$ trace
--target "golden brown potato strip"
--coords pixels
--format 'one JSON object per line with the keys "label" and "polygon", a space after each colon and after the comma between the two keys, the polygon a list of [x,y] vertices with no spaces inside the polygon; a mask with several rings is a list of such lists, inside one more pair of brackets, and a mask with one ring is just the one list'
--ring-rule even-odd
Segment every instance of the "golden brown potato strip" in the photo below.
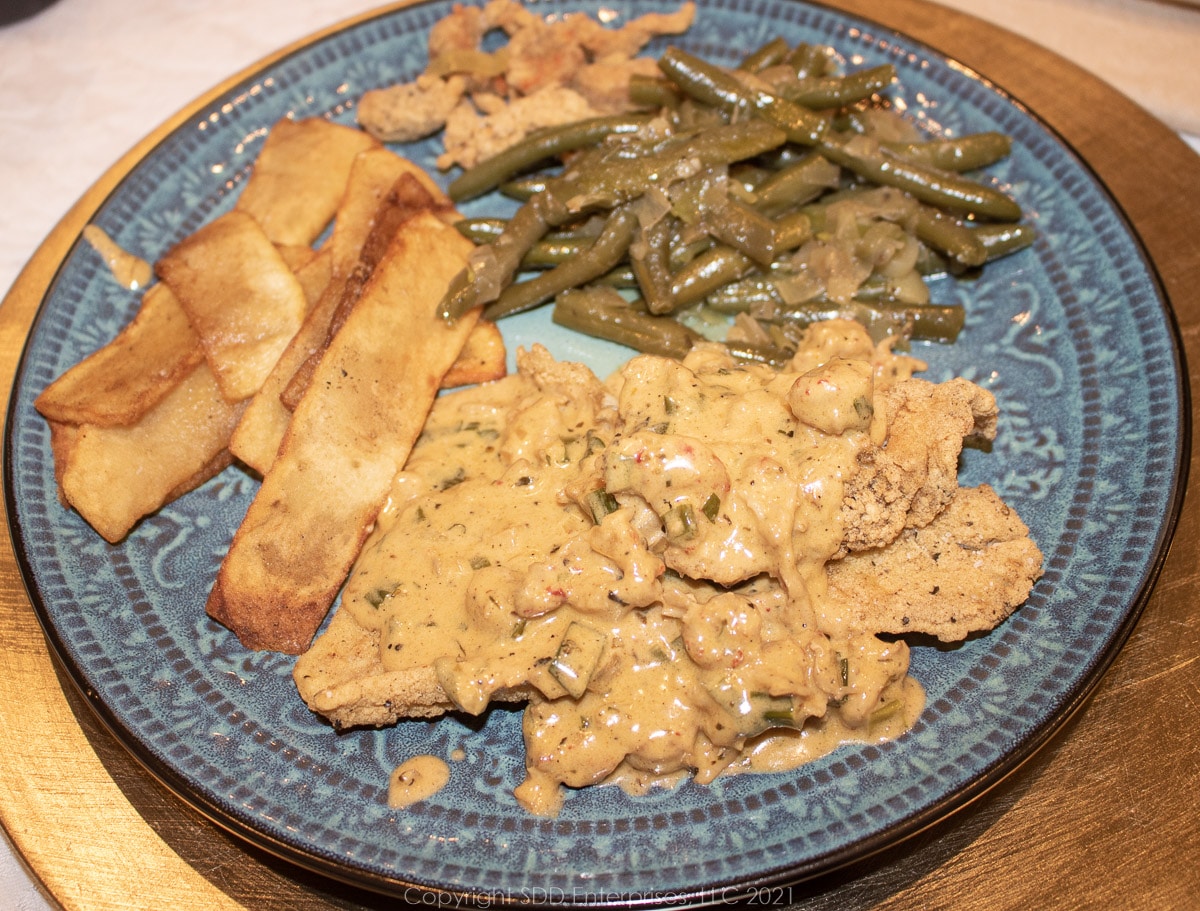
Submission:
{"label": "golden brown potato strip", "polygon": [[272,241],[281,244],[311,245],[330,222],[340,201],[354,159],[360,152],[379,145],[377,141],[361,131],[319,118],[309,118],[296,121],[284,118],[273,125],[257,158],[250,176],[236,204],[237,209],[255,218]]}
{"label": "golden brown potato strip", "polygon": [[156,263],[156,271],[180,301],[200,339],[207,360],[228,402],[237,402],[246,399],[257,391],[304,320],[308,305],[302,285],[255,220],[248,215],[234,211],[221,216],[176,245]]}
{"label": "golden brown potato strip", "polygon": [[445,389],[476,384],[502,378],[507,374],[506,349],[500,330],[494,322],[480,319],[471,332],[458,358],[443,379],[441,387]]}
{"label": "golden brown potato strip", "polygon": [[335,597],[424,422],[443,376],[457,357],[476,320],[476,312],[450,326],[438,316],[438,305],[451,279],[465,266],[471,243],[431,213],[417,214],[398,232],[355,307],[331,343],[306,394],[295,411],[279,453],[232,542],[206,606],[210,615],[233,630],[247,647],[298,654],[307,647]]}
{"label": "golden brown potato strip", "polygon": [[356,157],[345,186],[345,191],[337,212],[334,227],[328,243],[333,257],[332,267],[334,274],[345,277],[360,259],[363,245],[371,231],[380,204],[402,175],[409,174],[438,202],[449,204],[449,200],[428,174],[417,165],[385,148],[379,147],[364,152]]}
{"label": "golden brown potato strip", "polygon": [[225,401],[210,369],[203,360],[160,403],[131,427],[103,427],[84,425],[62,440],[67,456],[62,474],[62,493],[68,503],[109,542],[121,540],[139,519],[206,480],[230,462],[226,445],[242,409]]}
{"label": "golden brown potato strip", "polygon": [[138,313],[112,341],[69,369],[38,396],[34,407],[48,419],[64,423],[109,426],[127,426],[136,423],[142,415],[164,398],[174,387],[203,357],[198,338],[178,300],[165,285],[155,284],[145,291]]}
{"label": "golden brown potato strip", "polygon": [[293,410],[304,394],[324,351],[351,311],[376,266],[383,257],[396,231],[418,211],[427,210],[438,216],[452,205],[440,192],[433,194],[426,189],[424,182],[414,178],[412,173],[405,170],[394,183],[378,206],[372,219],[370,231],[362,242],[357,262],[345,277],[338,303],[331,312],[324,344],[319,344],[297,368],[279,398],[286,407]]}
{"label": "golden brown potato strip", "polygon": [[57,498],[64,507],[70,507],[63,489],[63,477],[71,448],[78,433],[79,427],[73,424],[68,424],[48,419],[47,421],[50,431],[50,445],[54,461]]}
{"label": "golden brown potato strip", "polygon": [[316,303],[332,279],[332,252],[324,248],[316,253],[313,257],[298,268],[293,269],[303,291],[310,310]]}
{"label": "golden brown potato strip", "polygon": [[287,265],[293,272],[298,272],[307,266],[317,255],[318,251],[308,245],[285,244],[275,244],[276,248]]}
{"label": "golden brown potato strip", "polygon": [[[330,276],[321,297],[314,304],[301,327],[251,401],[230,443],[235,456],[260,474],[265,474],[274,460],[298,397],[285,401],[283,395],[299,369],[305,369],[303,385],[297,387],[301,395],[310,372],[329,342],[331,322],[371,233],[386,234],[383,247],[396,228],[395,218],[379,217],[381,206],[396,206],[400,202],[391,192],[401,177],[408,174],[428,190],[439,207],[450,203],[420,168],[382,147],[362,153],[356,160],[337,213],[331,238],[322,251],[328,255]],[[381,249],[369,254],[375,261],[383,254]],[[425,196],[422,204],[431,205],[430,196]]]}

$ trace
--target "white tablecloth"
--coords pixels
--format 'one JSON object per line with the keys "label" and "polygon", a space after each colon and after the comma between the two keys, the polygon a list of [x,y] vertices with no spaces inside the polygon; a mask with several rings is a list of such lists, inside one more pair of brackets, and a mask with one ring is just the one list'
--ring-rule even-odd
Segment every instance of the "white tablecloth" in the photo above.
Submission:
{"label": "white tablecloth", "polygon": [[[90,184],[135,142],[200,93],[264,55],[323,26],[377,5],[374,0],[101,0],[61,0],[39,16],[0,29],[0,183],[4,227],[0,240],[0,296],[7,292],[22,267],[53,226]],[[1041,43],[1104,78],[1180,132],[1200,152],[1200,7],[1187,0],[1168,3],[1151,0],[943,0],[947,5],[973,13]],[[0,911],[43,911],[53,907],[5,839],[0,841]]]}

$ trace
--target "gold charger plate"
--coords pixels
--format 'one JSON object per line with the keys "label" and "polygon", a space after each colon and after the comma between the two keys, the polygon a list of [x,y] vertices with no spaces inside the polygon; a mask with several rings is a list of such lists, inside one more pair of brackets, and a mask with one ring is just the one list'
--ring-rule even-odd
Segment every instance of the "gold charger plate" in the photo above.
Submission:
{"label": "gold charger plate", "polygon": [[[1187,708],[1197,706],[1196,662],[1200,652],[1196,555],[1200,519],[1186,509],[1160,580],[1138,627],[1088,707],[1027,765],[970,807],[896,848],[816,882],[762,894],[763,903],[796,903],[808,907],[1048,907],[1052,906],[1183,907],[1200,892],[1200,875],[1190,854],[1198,842],[1200,776]],[[9,547],[0,558],[0,610],[6,634],[0,642],[6,673],[0,675],[0,723],[6,749],[0,752],[0,816],[15,843],[52,896],[65,908],[349,908],[385,906],[383,900],[313,877],[242,844],[196,814],[148,775],[100,725],[51,660]],[[1045,50],[970,17],[917,0],[895,0],[882,10],[866,0],[844,0],[830,5],[895,28],[982,72],[1045,119],[1092,166],[1126,212],[1148,251],[1174,306],[1192,364],[1200,324],[1200,159],[1159,122],[1102,83]],[[63,255],[105,196],[158,139],[204,103],[200,99],[124,156],[67,214],[21,275],[0,310],[0,353],[5,384],[10,384],[32,317]]]}

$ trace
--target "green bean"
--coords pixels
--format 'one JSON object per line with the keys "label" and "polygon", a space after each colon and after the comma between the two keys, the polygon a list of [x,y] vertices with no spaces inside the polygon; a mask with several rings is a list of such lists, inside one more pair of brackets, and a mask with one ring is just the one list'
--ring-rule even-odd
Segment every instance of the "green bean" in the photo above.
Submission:
{"label": "green bean", "polygon": [[660,58],[659,67],[685,93],[701,102],[720,109],[732,116],[739,112],[755,113],[786,133],[788,140],[810,146],[817,144],[828,127],[827,118],[800,105],[761,89],[751,88],[723,69],[672,46]]}
{"label": "green bean", "polygon": [[987,262],[1006,256],[1030,246],[1037,237],[1037,231],[1033,226],[1026,224],[982,224],[973,229],[973,233],[985,249]]}
{"label": "green bean", "polygon": [[492,242],[499,237],[507,223],[505,219],[495,218],[465,218],[456,222],[454,226],[463,236],[477,244],[484,244]]}
{"label": "green bean", "polygon": [[882,152],[874,153],[853,148],[848,138],[828,135],[820,141],[820,151],[835,163],[873,182],[902,189],[923,202],[954,212],[1002,221],[1018,221],[1022,211],[1015,201],[999,191],[949,172],[944,172]]}
{"label": "green bean", "polygon": [[593,118],[561,126],[544,128],[535,132],[518,143],[466,170],[450,183],[448,192],[452,200],[460,202],[482,195],[535,164],[566,152],[592,145],[609,135],[632,133],[642,129],[651,118],[647,114],[621,114]]}
{"label": "green bean", "polygon": [[[1017,252],[1031,245],[1037,237],[1036,229],[1028,224],[984,223],[970,229],[974,239],[984,248],[985,258],[983,265]],[[968,269],[952,259],[948,260],[937,251],[922,245],[922,252],[916,267],[922,275],[933,275],[943,273],[960,274]]]}
{"label": "green bean", "polygon": [[965,317],[963,307],[956,305],[921,304],[906,304],[883,301],[855,300],[845,304],[826,302],[813,302],[780,308],[774,318],[781,320],[796,321],[806,324],[829,319],[854,319],[870,329],[885,326],[901,325],[906,326],[913,340],[948,343],[955,341],[963,328]]}
{"label": "green bean", "polygon": [[933,304],[909,304],[878,298],[855,297],[852,301],[842,303],[821,299],[785,305],[769,278],[753,278],[722,288],[722,294],[709,298],[707,304],[722,313],[755,313],[758,319],[785,324],[807,325],[828,319],[851,319],[861,323],[876,334],[904,332],[913,340],[948,343],[955,341],[966,322],[962,306]]}
{"label": "green bean", "polygon": [[631,103],[637,108],[673,109],[678,108],[683,98],[678,89],[668,80],[662,77],[656,77],[635,73],[630,76],[628,93]]}
{"label": "green bean", "polygon": [[[520,207],[498,238],[492,244],[494,259],[480,275],[468,267],[452,283],[440,309],[443,317],[452,321],[479,304],[490,304],[508,287],[528,250],[553,226],[560,225],[591,209],[611,209],[641,196],[652,186],[664,186],[694,167],[733,163],[782,144],[786,140],[782,132],[764,123],[749,123],[717,126],[691,136],[677,137],[657,145],[657,150],[644,156],[609,160],[606,166],[567,172],[548,181],[546,188]],[[517,292],[513,292],[507,305],[489,307],[489,311],[516,312],[534,305],[523,300],[517,305]],[[538,288],[550,285],[551,279],[540,275]],[[534,289],[525,289],[521,295],[530,295]]]}
{"label": "green bean", "polygon": [[961,266],[973,267],[982,265],[988,258],[987,251],[975,231],[951,216],[932,207],[923,205],[918,207],[913,226],[913,232],[917,238]]}
{"label": "green bean", "polygon": [[739,70],[751,73],[758,73],[763,70],[781,63],[787,58],[790,50],[785,40],[778,36],[764,44],[743,58],[738,67]]}
{"label": "green bean", "polygon": [[[534,244],[522,259],[519,268],[524,270],[554,267],[589,249],[599,235],[601,230],[593,230],[589,224],[577,229],[550,232]],[[489,244],[501,234],[507,222],[499,218],[469,218],[455,223],[455,227],[466,237],[479,245]],[[676,257],[691,259],[697,254],[697,248],[702,244],[672,246],[670,252],[674,268]],[[637,282],[630,269],[621,269],[613,276],[612,281],[621,285],[636,286]],[[706,248],[712,246],[710,241],[702,246]]]}
{"label": "green bean", "polygon": [[750,121],[738,124],[723,124],[663,144],[659,149],[641,157],[611,157],[601,166],[573,169],[549,181],[542,195],[561,220],[598,208],[611,208],[639,197],[653,187],[664,188],[699,168],[728,164],[750,158],[786,142],[783,132],[763,122]]}
{"label": "green bean", "polygon": [[549,176],[542,173],[537,173],[514,178],[498,185],[497,190],[505,197],[524,203],[537,193],[544,190]]}
{"label": "green bean", "polygon": [[704,218],[704,224],[708,233],[763,266],[768,266],[777,254],[777,241],[775,225],[771,219],[735,199],[727,197],[710,204]]}
{"label": "green bean", "polygon": [[1011,151],[1011,139],[1007,135],[996,132],[985,132],[952,139],[944,139],[910,143],[889,141],[880,142],[882,147],[898,157],[946,171],[959,172],[979,169],[995,163],[1007,157]]}
{"label": "green bean", "polygon": [[822,77],[828,73],[831,59],[831,49],[827,46],[802,43],[794,48],[785,60],[788,65],[796,74],[798,78]]}
{"label": "green bean", "polygon": [[586,334],[618,343],[642,352],[681,359],[702,336],[671,317],[656,316],[636,308],[613,289],[594,286],[588,286],[563,292],[556,297],[552,318],[555,323]]}
{"label": "green bean", "polygon": [[452,281],[439,309],[444,320],[454,321],[477,306],[488,304],[497,299],[506,286],[510,284],[528,250],[546,234],[550,224],[543,194],[539,194],[522,206],[506,224],[500,235],[488,247],[491,254],[491,261],[477,267],[468,264]]}
{"label": "green bean", "polygon": [[896,79],[895,67],[889,63],[841,76],[789,80],[775,87],[780,96],[809,108],[818,110],[844,107],[868,99],[892,85]]}
{"label": "green bean", "polygon": [[714,283],[711,289],[703,297],[704,305],[713,311],[724,314],[750,313],[755,314],[772,313],[783,305],[783,299],[770,277],[761,274],[745,273],[740,279],[735,275],[733,279],[720,283]]}
{"label": "green bean", "polygon": [[[676,271],[672,281],[672,296],[678,308],[685,307],[705,298],[722,286],[738,280],[754,270],[756,264],[749,256],[722,243],[699,255],[685,266]],[[776,225],[777,242],[780,252],[798,248],[812,236],[811,221],[806,213],[794,213],[780,219]]]}
{"label": "green bean", "polygon": [[631,267],[649,311],[655,314],[669,313],[675,309],[671,284],[671,243],[676,220],[669,216],[663,216],[651,225],[639,228],[630,252]]}
{"label": "green bean", "polygon": [[839,167],[817,153],[810,153],[777,171],[754,188],[757,207],[768,214],[782,207],[800,206],[812,201],[826,191],[837,186],[841,172]]}
{"label": "green bean", "polygon": [[551,299],[557,294],[572,287],[585,284],[606,274],[620,263],[628,251],[637,222],[636,217],[628,207],[622,207],[614,212],[600,235],[589,248],[559,265],[531,279],[521,282],[509,284],[494,302],[484,310],[484,317],[493,320],[532,308]]}
{"label": "green bean", "polygon": [[[451,185],[452,199],[463,200],[496,189],[522,203],[510,219],[463,219],[457,228],[481,246],[448,291],[441,310],[449,320],[480,304],[491,320],[554,300],[554,322],[643,350],[681,358],[702,335],[667,315],[701,302],[709,311],[752,314],[768,332],[746,334],[764,343],[727,343],[735,357],[779,366],[790,360],[792,339],[814,320],[836,318],[858,319],[877,337],[882,330],[921,340],[952,341],[963,327],[963,308],[928,303],[928,288],[919,276],[939,271],[959,274],[1031,244],[1035,236],[1015,201],[997,189],[962,175],[996,162],[1011,152],[1010,138],[995,132],[919,142],[877,140],[864,116],[856,129],[852,120],[897,78],[892,63],[834,76],[831,48],[804,44],[791,49],[778,37],[753,50],[735,69],[716,66],[672,46],[658,60],[661,76],[631,78],[631,96],[642,111],[540,130],[512,148],[462,173]],[[785,253],[824,233],[878,271],[858,286],[851,301],[831,301],[801,273],[789,278]],[[845,202],[851,206],[834,214],[829,206]]]}

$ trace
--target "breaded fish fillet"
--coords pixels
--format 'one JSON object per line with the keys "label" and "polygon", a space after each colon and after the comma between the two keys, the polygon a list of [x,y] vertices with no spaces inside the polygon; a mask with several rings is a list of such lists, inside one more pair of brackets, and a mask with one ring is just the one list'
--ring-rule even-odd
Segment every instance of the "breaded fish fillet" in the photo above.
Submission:
{"label": "breaded fish fillet", "polygon": [[841,554],[881,547],[896,539],[904,528],[922,528],[936,517],[953,498],[958,488],[958,459],[965,440],[991,441],[995,435],[998,410],[994,397],[986,390],[960,377],[938,384],[912,377],[886,390],[880,397],[886,411],[888,435],[882,447],[865,450],[859,457],[860,469],[847,484],[842,515],[845,532]]}
{"label": "breaded fish fillet", "polygon": [[947,507],[925,526],[905,529],[895,541],[883,547],[853,554],[827,565],[829,611],[843,613],[852,627],[871,632],[931,634],[944,641],[959,641],[972,632],[994,628],[1028,597],[1034,583],[1042,575],[1042,556],[1017,513],[1006,505],[989,485],[958,489]]}

